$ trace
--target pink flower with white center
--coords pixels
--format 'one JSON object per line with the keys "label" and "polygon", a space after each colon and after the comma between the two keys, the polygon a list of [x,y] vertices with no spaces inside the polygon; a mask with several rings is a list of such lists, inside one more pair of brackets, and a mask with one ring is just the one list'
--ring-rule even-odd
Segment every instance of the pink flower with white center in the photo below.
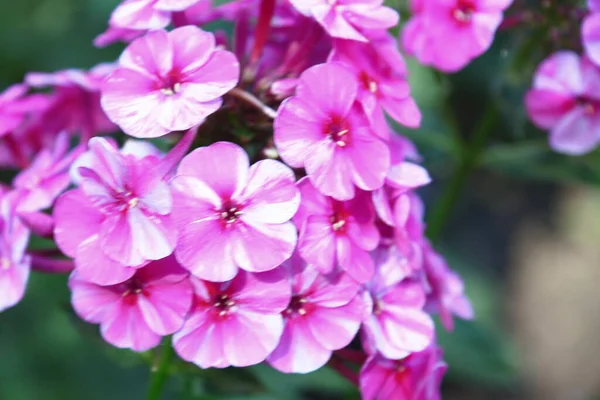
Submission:
{"label": "pink flower with white center", "polygon": [[[423,0],[414,2],[413,9],[415,13],[405,26],[402,33],[402,40],[403,46],[407,53],[414,56],[424,65],[429,65],[446,72],[454,72],[459,70],[488,50],[492,43],[497,29],[503,18],[503,13],[511,4],[513,0]],[[454,43],[450,48],[447,43]]]}
{"label": "pink flower with white center", "polygon": [[114,285],[104,286],[81,279],[76,271],[71,277],[69,283],[72,294],[72,304],[77,314],[88,323],[100,324],[102,337],[112,345],[121,348],[129,348],[135,351],[145,351],[158,345],[162,336],[172,334],[181,328],[192,305],[193,289],[188,273],[177,264],[173,256],[151,262],[143,268],[138,269],[132,277],[125,281]]}
{"label": "pink flower with white center", "polygon": [[19,212],[36,212],[50,207],[58,196],[68,187],[70,180],[68,169],[81,152],[83,148],[79,147],[68,153],[69,139],[65,132],[57,137],[53,148],[46,148],[39,152],[29,166],[18,174],[13,181],[13,186],[20,192],[20,199],[17,206]]}
{"label": "pink flower with white center", "polygon": [[289,258],[293,253],[297,240],[297,232],[291,220],[298,208],[300,199],[293,172],[282,163],[272,160],[260,161],[250,167],[248,156],[242,148],[232,143],[219,142],[210,146],[196,149],[182,160],[172,184],[174,191],[174,203],[173,214],[180,232],[175,254],[180,263],[197,277],[210,281],[221,282],[231,280],[240,268],[253,272],[261,272],[273,269]]}
{"label": "pink flower with white center", "polygon": [[158,159],[152,155],[139,159],[121,154],[110,142],[102,138],[92,138],[89,143],[90,150],[94,157],[93,168],[79,167],[82,179],[80,188],[65,193],[57,201],[54,209],[55,227],[54,233],[57,245],[67,255],[74,258],[80,279],[103,285],[115,284],[130,278],[135,272],[135,267],[139,267],[148,261],[161,259],[171,254],[175,247],[177,232],[171,219],[172,199],[170,189],[159,172]]}
{"label": "pink flower with white center", "polygon": [[440,384],[447,367],[442,358],[442,351],[438,346],[433,345],[420,352],[414,353],[401,360],[390,360],[378,355],[371,356],[362,367],[360,373],[360,388],[363,400],[441,400]]}
{"label": "pink flower with white center", "polygon": [[292,288],[292,297],[288,306],[282,313],[285,323],[285,328],[278,346],[271,354],[267,360],[274,368],[286,373],[307,373],[319,369],[330,359],[332,352],[348,345],[356,335],[365,314],[365,305],[357,295],[359,285],[343,273],[333,277],[324,277],[313,266],[305,264],[300,257],[296,256],[281,266],[287,272]]}
{"label": "pink flower with white center", "polygon": [[278,344],[284,327],[281,313],[288,306],[290,299],[290,288],[283,276],[275,271],[256,274],[240,271],[233,280],[222,283],[214,283],[192,278],[195,291],[195,298],[191,313],[187,319],[183,328],[173,335],[173,344],[176,351],[183,360],[192,362],[203,368],[215,367],[220,368],[231,366],[242,367],[257,364],[265,360]]}
{"label": "pink flower with white center", "polygon": [[26,288],[30,272],[31,264],[31,258],[26,254],[26,250],[29,240],[30,232],[21,222],[15,213],[15,204],[19,201],[17,193],[13,192],[3,193],[0,187],[0,312],[15,305],[23,298]]}
{"label": "pink flower with white center", "polygon": [[600,0],[588,0],[587,4],[590,12],[583,21],[581,29],[582,40],[586,55],[588,56],[591,61],[600,66]]}
{"label": "pink flower with white center", "polygon": [[83,135],[83,141],[97,134],[114,132],[118,128],[107,118],[100,105],[100,86],[108,74],[115,69],[113,64],[100,64],[88,71],[73,69],[64,70],[53,73],[43,73],[35,72],[26,74],[25,81],[30,87],[37,88],[53,87],[54,91],[48,106],[40,116],[38,123],[43,131],[54,135],[64,131],[71,133],[78,133]]}
{"label": "pink flower with white center", "polygon": [[364,192],[358,192],[355,198],[349,201],[343,202],[322,195],[312,184],[309,179],[303,178],[298,183],[302,198],[301,206],[295,218],[296,224],[300,230],[298,249],[299,253],[306,262],[313,265],[323,274],[327,275],[335,271],[337,266],[358,282],[363,283],[372,278],[374,266],[368,251],[374,250],[378,245],[380,237],[374,222],[374,215],[368,194]]}
{"label": "pink flower with white center", "polygon": [[296,168],[304,167],[309,178],[321,193],[339,200],[349,200],[355,196],[355,186],[364,190],[373,190],[382,187],[390,162],[390,156],[387,144],[373,132],[366,117],[360,108],[355,106],[358,90],[357,78],[345,67],[334,62],[311,67],[302,74],[294,96],[286,100],[280,107],[274,123],[274,142],[282,159],[289,165]]}
{"label": "pink flower with white center", "polygon": [[575,52],[561,51],[554,54],[541,63],[536,72],[533,87],[526,95],[525,102],[529,116],[536,126],[542,129],[550,130],[549,146],[557,152],[573,155],[579,155],[592,151],[600,142],[600,69],[592,63],[585,57],[580,58]]}
{"label": "pink flower with white center", "polygon": [[327,31],[330,36],[337,38],[355,40],[365,42],[369,40],[364,34],[364,30],[375,29],[388,29],[398,24],[399,16],[396,11],[383,5],[383,0],[290,0],[290,3],[302,14],[313,17]]}
{"label": "pink flower with white center", "polygon": [[435,312],[439,313],[442,324],[448,330],[454,330],[453,314],[463,319],[470,320],[474,318],[474,310],[468,298],[464,292],[464,284],[458,274],[450,269],[444,259],[436,252],[433,249],[429,243],[424,242],[423,247],[423,266],[425,274],[425,278],[429,287],[427,303],[425,308],[430,312]]}
{"label": "pink flower with white center", "polygon": [[[387,34],[367,44],[354,41],[338,40],[334,42],[334,49],[328,60],[342,63],[350,69],[355,75],[355,80],[359,82],[357,99],[363,107],[367,115],[371,117],[382,108],[397,122],[411,128],[418,128],[421,122],[421,114],[414,100],[410,95],[410,88],[408,83],[406,66],[394,39]],[[387,58],[393,58],[393,64],[389,63]]]}
{"label": "pink flower with white center", "polygon": [[411,270],[407,265],[408,261],[397,251],[392,247],[378,249],[373,255],[376,265],[375,275],[371,281],[366,284],[365,300],[372,304],[372,312],[363,324],[364,346],[370,353],[379,352],[389,359],[399,359],[405,357],[412,352],[422,351],[432,342],[434,335],[434,325],[430,316],[423,311],[426,300],[425,292],[421,284],[407,280],[405,275]]}
{"label": "pink flower with white center", "polygon": [[215,49],[215,35],[192,26],[185,26],[168,32],[161,30],[152,31],[144,36],[133,41],[125,50],[119,60],[119,66],[105,81],[102,90],[101,104],[108,117],[122,128],[125,133],[140,138],[152,138],[162,136],[172,131],[186,130],[201,123],[206,117],[219,109],[222,103],[222,96],[230,90],[239,82],[239,63],[233,54],[227,51]]}

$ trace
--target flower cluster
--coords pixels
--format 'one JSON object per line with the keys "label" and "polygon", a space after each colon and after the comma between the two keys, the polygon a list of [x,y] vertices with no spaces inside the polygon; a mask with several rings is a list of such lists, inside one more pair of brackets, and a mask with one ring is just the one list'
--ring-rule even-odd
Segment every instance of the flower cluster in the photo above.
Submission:
{"label": "flower cluster", "polygon": [[[421,125],[421,113],[411,94],[404,60],[387,29],[398,24],[398,14],[378,0],[238,0],[217,7],[204,0],[125,0],[112,14],[107,31],[95,40],[99,46],[122,40],[129,43],[117,62],[87,71],[67,70],[51,74],[34,73],[0,95],[0,164],[21,170],[10,185],[0,188],[0,311],[22,299],[31,267],[46,272],[68,273],[73,307],[82,320],[99,325],[104,340],[117,347],[143,352],[158,345],[164,336],[172,335],[172,344],[179,357],[203,368],[242,367],[264,362],[285,373],[307,373],[326,365],[364,361],[357,383],[365,399],[433,399],[439,397],[439,383],[446,368],[435,340],[433,314],[439,314],[444,327],[452,329],[454,315],[468,320],[474,316],[461,281],[425,237],[424,208],[415,190],[431,182],[411,141],[395,133],[388,118],[410,129]],[[413,3],[415,14],[403,33],[405,48],[423,63],[448,71],[458,69],[487,49],[509,1],[425,0]],[[209,33],[198,26],[219,19],[233,22],[237,28],[232,40],[222,32]],[[54,239],[57,249],[40,251],[26,250],[30,234]],[[165,145],[177,143],[166,153],[147,141],[129,139],[121,146],[117,136],[99,136],[119,129],[127,135]],[[555,77],[568,76],[553,64],[540,84],[540,91]],[[455,41],[458,47],[447,52],[447,40]],[[576,104],[585,113],[589,104]]]}

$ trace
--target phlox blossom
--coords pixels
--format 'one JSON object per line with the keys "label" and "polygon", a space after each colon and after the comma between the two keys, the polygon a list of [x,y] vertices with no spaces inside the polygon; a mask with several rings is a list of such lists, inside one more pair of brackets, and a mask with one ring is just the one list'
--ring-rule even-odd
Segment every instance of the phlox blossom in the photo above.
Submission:
{"label": "phlox blossom", "polygon": [[143,268],[138,269],[132,277],[120,283],[104,286],[80,279],[77,272],[72,274],[69,284],[72,294],[72,304],[78,315],[87,322],[100,324],[102,337],[112,345],[121,348],[130,348],[135,351],[145,351],[158,345],[162,337],[178,331],[183,325],[192,303],[193,289],[189,279],[189,274],[176,263],[175,258],[171,256],[163,259],[151,262]]}
{"label": "phlox blossom", "polygon": [[584,19],[581,28],[582,41],[586,54],[592,62],[600,66],[600,1],[596,0],[588,0],[587,2],[589,13]]}
{"label": "phlox blossom", "polygon": [[152,31],[132,42],[121,55],[117,69],[108,76],[102,88],[101,104],[108,117],[129,135],[140,138],[150,138],[162,136],[172,131],[186,130],[201,123],[209,115],[219,109],[222,103],[221,97],[238,83],[239,75],[239,64],[234,55],[228,51],[216,49],[214,35],[192,26],[185,26],[168,32],[161,30]]}

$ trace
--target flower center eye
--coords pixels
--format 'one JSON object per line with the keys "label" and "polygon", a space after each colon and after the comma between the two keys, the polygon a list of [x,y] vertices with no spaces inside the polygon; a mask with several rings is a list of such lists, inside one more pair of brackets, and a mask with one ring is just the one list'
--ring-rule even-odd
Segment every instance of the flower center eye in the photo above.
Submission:
{"label": "flower center eye", "polygon": [[581,107],[582,107],[586,115],[595,115],[600,108],[600,102],[597,101],[586,97],[581,97],[577,99],[577,104]]}
{"label": "flower center eye", "polygon": [[342,204],[336,202],[334,205],[334,211],[331,217],[331,226],[335,232],[344,233],[346,230],[347,218],[347,214],[343,208]]}
{"label": "flower center eye", "polygon": [[233,223],[238,220],[242,213],[241,208],[237,205],[229,203],[225,203],[220,213],[222,219],[225,223],[229,224]]}
{"label": "flower center eye", "polygon": [[475,4],[470,0],[458,0],[455,8],[452,13],[454,19],[461,23],[467,23],[471,21],[474,13],[476,10]]}
{"label": "flower center eye", "polygon": [[218,294],[215,298],[213,306],[220,316],[224,316],[231,312],[233,307],[235,306],[235,302],[227,295],[223,294]]}
{"label": "flower center eye", "polygon": [[369,91],[375,94],[378,90],[378,86],[377,82],[370,77],[367,73],[363,72],[361,72],[360,77],[360,81],[364,88]]}
{"label": "flower center eye", "polygon": [[349,133],[350,131],[347,123],[340,118],[334,116],[326,123],[322,131],[331,138],[330,139],[339,147],[346,147],[349,143],[350,137]]}
{"label": "flower center eye", "polygon": [[302,316],[307,314],[307,310],[306,308],[307,304],[307,300],[302,297],[298,295],[294,295],[291,300],[287,309],[283,312],[289,316],[298,315]]}
{"label": "flower center eye", "polygon": [[179,92],[181,88],[181,84],[178,82],[174,83],[174,84],[160,89],[161,93],[166,96],[171,96]]}
{"label": "flower center eye", "polygon": [[120,285],[122,292],[122,296],[128,304],[135,304],[137,300],[137,295],[147,295],[144,289],[145,283],[134,277]]}

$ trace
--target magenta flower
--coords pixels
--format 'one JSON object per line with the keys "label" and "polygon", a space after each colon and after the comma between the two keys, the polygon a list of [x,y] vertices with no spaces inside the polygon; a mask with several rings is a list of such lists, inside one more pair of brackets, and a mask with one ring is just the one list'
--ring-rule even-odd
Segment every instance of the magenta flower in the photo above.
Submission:
{"label": "magenta flower", "polygon": [[596,0],[588,0],[587,4],[590,12],[584,19],[582,25],[582,41],[586,54],[592,62],[600,66],[600,1]]}
{"label": "magenta flower", "polygon": [[0,312],[15,305],[23,298],[29,277],[31,264],[31,258],[26,254],[26,250],[29,240],[30,232],[21,222],[15,213],[15,205],[19,200],[17,194],[14,192],[3,193],[0,186]]}
{"label": "magenta flower", "polygon": [[423,248],[423,266],[427,283],[428,289],[426,309],[430,312],[435,312],[439,313],[442,324],[448,330],[454,330],[453,314],[463,319],[470,320],[474,318],[474,313],[473,308],[468,298],[464,292],[464,284],[458,274],[450,269],[445,261],[438,253],[434,251],[429,243],[424,243]]}
{"label": "magenta flower", "polygon": [[330,36],[337,38],[354,40],[366,42],[370,39],[365,35],[364,30],[375,29],[387,29],[398,24],[399,18],[398,13],[394,10],[383,5],[383,0],[290,0],[290,2],[298,11],[307,16],[313,17],[327,31]]}
{"label": "magenta flower", "polygon": [[194,306],[183,328],[173,336],[174,348],[181,358],[194,363],[203,368],[215,367],[220,368],[231,366],[243,367],[260,363],[274,350],[280,339],[283,329],[283,318],[280,313],[288,306],[290,299],[290,287],[281,274],[271,272],[256,274],[240,271],[232,281],[221,283],[214,283],[192,278],[195,290]]}
{"label": "magenta flower", "polygon": [[27,86],[23,84],[16,84],[7,88],[2,92],[0,94],[0,137],[4,136],[15,129],[22,123],[26,116],[28,111],[27,107],[23,107],[23,103],[26,98],[25,96],[28,90]]}
{"label": "magenta flower", "polygon": [[78,315],[87,322],[100,325],[103,338],[112,345],[121,348],[130,348],[135,351],[145,351],[158,345],[162,336],[174,333],[182,327],[192,304],[193,289],[189,279],[189,274],[176,263],[173,256],[152,262],[137,271],[131,278],[118,284],[103,286],[81,279],[76,271],[70,278],[69,285],[72,292],[72,304]]}
{"label": "magenta flower", "polygon": [[600,142],[600,96],[599,92],[600,70],[585,57],[581,58],[575,53],[568,51],[562,51],[554,54],[541,63],[536,72],[533,87],[526,95],[525,102],[528,113],[535,125],[542,129],[550,130],[549,144],[555,151],[571,155],[581,155],[594,149]]}
{"label": "magenta flower", "polygon": [[374,222],[374,215],[368,194],[364,192],[358,192],[355,198],[346,202],[341,202],[318,192],[308,178],[303,178],[298,183],[302,198],[301,206],[295,219],[296,224],[300,229],[298,248],[299,253],[306,262],[313,265],[323,274],[329,274],[335,271],[338,266],[355,280],[362,283],[368,281],[373,275],[373,262],[367,251],[375,250],[379,242],[379,233]]}
{"label": "magenta flower", "polygon": [[60,249],[69,256],[75,258],[79,278],[102,285],[115,284],[130,278],[138,267],[149,261],[164,258],[174,251],[177,234],[170,217],[172,202],[170,189],[159,173],[156,157],[151,156],[140,159],[122,154],[104,138],[92,138],[89,143],[90,150],[94,157],[93,168],[83,167],[78,168],[82,177],[81,188],[72,190],[64,194],[57,200],[54,211],[55,225],[55,239]]}
{"label": "magenta flower", "polygon": [[363,400],[440,400],[440,384],[448,366],[443,362],[441,349],[433,344],[422,352],[414,353],[401,360],[390,360],[378,355],[371,356],[362,367],[360,373],[360,389]]}
{"label": "magenta flower", "polygon": [[197,277],[210,281],[223,282],[232,279],[240,268],[253,272],[262,272],[275,268],[290,257],[296,245],[297,233],[291,219],[297,211],[300,201],[300,194],[294,183],[295,179],[293,172],[283,164],[273,160],[262,160],[250,167],[247,153],[240,147],[228,142],[219,142],[210,146],[197,149],[183,159],[172,182],[175,203],[173,211],[177,225],[181,232],[175,253],[180,263]]}
{"label": "magenta flower", "polygon": [[355,75],[355,80],[359,82],[357,99],[363,107],[367,115],[371,117],[382,108],[396,121],[408,127],[415,128],[419,127],[421,120],[421,114],[414,100],[410,95],[410,89],[407,79],[407,70],[402,56],[398,51],[396,41],[387,33],[379,39],[367,44],[354,41],[340,40],[334,42],[334,50],[329,59],[342,63],[350,69]]}
{"label": "magenta flower", "polygon": [[405,357],[412,352],[422,351],[432,342],[434,334],[434,325],[430,316],[423,311],[426,299],[424,290],[421,284],[406,279],[406,274],[411,270],[407,266],[408,261],[398,252],[391,247],[378,249],[373,255],[376,263],[376,271],[372,280],[366,284],[365,298],[372,304],[372,312],[363,324],[364,345],[367,350],[372,353],[376,351],[391,359],[399,359]]}
{"label": "magenta flower", "polygon": [[[402,40],[403,46],[407,53],[414,56],[424,65],[429,65],[446,72],[454,72],[459,70],[488,50],[492,43],[497,29],[503,18],[503,13],[511,4],[512,0],[423,0],[413,2],[413,15],[404,28],[402,34]],[[447,43],[454,43],[450,48]]]}
{"label": "magenta flower", "polygon": [[297,255],[282,266],[288,273],[292,288],[292,297],[288,306],[282,313],[285,323],[285,328],[278,346],[267,359],[272,366],[285,373],[305,373],[317,370],[329,360],[333,351],[347,346],[356,335],[365,314],[365,305],[357,296],[358,284],[346,275],[342,274],[335,277],[324,277],[313,266],[305,264]]}
{"label": "magenta flower", "polygon": [[234,55],[227,51],[216,49],[214,35],[192,26],[187,26],[168,32],[161,30],[153,31],[133,41],[125,50],[119,60],[119,67],[107,78],[102,89],[101,103],[104,110],[110,119],[121,127],[127,134],[141,138],[150,138],[162,136],[172,131],[186,130],[200,123],[209,115],[215,112],[222,104],[221,97],[237,84],[239,76],[239,65]]}
{"label": "magenta flower", "polygon": [[348,200],[354,197],[356,186],[364,190],[373,190],[381,187],[390,164],[390,156],[387,144],[374,133],[359,107],[353,107],[358,93],[358,83],[356,77],[346,68],[335,62],[311,67],[301,75],[296,96],[287,99],[280,107],[274,125],[274,138],[275,144],[283,160],[292,167],[299,168],[304,167],[310,179],[320,192],[340,200]]}
{"label": "magenta flower", "polygon": [[171,11],[183,11],[188,8],[199,2],[201,0],[125,0],[112,12],[109,22],[111,26],[115,27],[139,30],[148,30],[164,28],[171,22]]}

